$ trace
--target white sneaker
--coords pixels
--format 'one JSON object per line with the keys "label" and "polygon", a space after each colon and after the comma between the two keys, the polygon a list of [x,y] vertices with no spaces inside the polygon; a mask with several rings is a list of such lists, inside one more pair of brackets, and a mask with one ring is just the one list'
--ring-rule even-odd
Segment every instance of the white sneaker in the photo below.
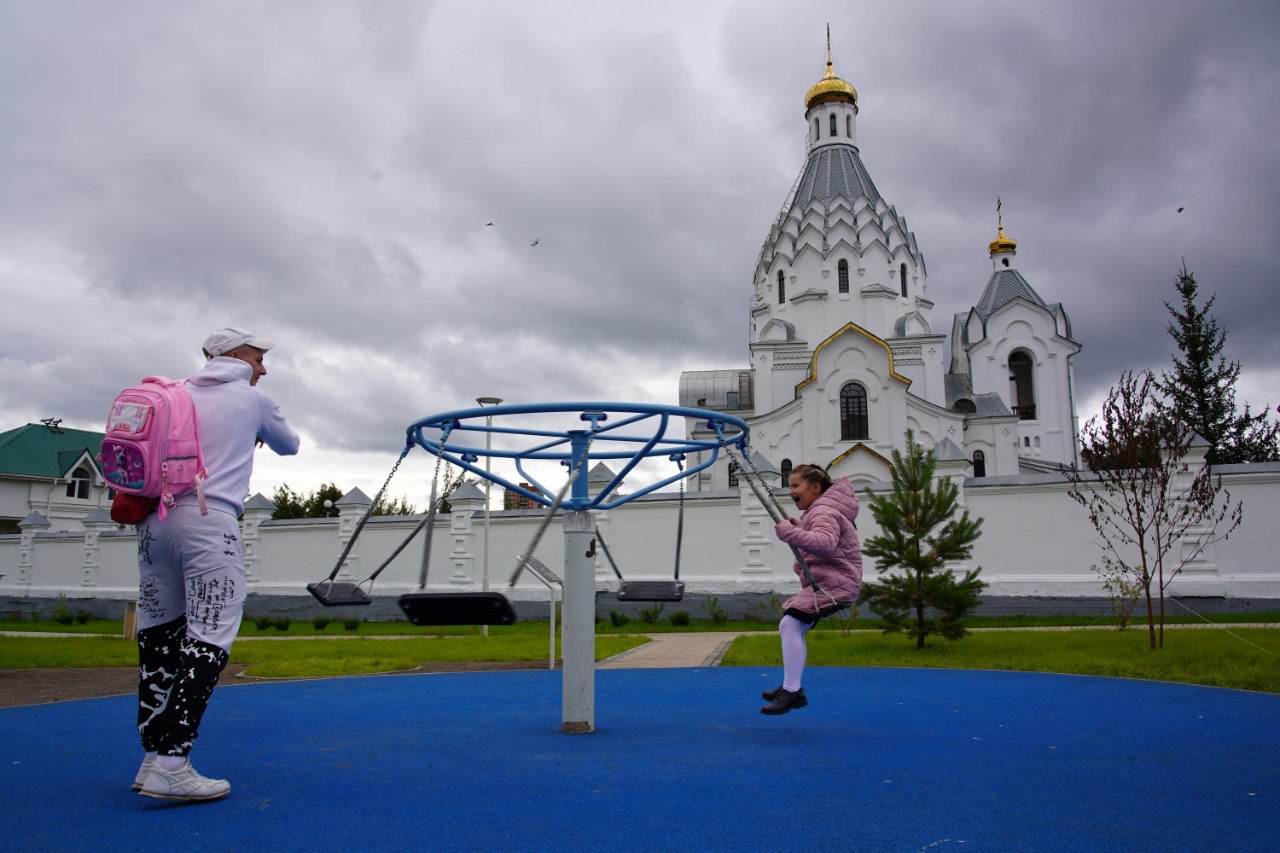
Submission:
{"label": "white sneaker", "polygon": [[192,801],[201,801],[218,799],[230,793],[230,784],[225,780],[211,779],[201,776],[188,760],[182,767],[173,771],[167,771],[157,762],[153,763],[139,791],[142,796],[164,799]]}
{"label": "white sneaker", "polygon": [[157,752],[147,752],[144,756],[135,778],[131,786],[131,790],[135,792],[140,791],[157,755]]}

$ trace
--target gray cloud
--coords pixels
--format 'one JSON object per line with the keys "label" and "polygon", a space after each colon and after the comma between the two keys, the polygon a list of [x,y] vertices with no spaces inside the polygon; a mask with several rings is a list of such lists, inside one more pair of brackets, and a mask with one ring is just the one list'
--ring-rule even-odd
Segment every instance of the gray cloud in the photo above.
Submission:
{"label": "gray cloud", "polygon": [[[1268,375],[1280,354],[1272,279],[1280,212],[1276,202],[1280,15],[1264,2],[911,3],[880,8],[768,3],[648,4],[642,9],[569,3],[381,4],[112,4],[5,4],[0,58],[0,278],[10,319],[0,347],[0,400],[14,424],[54,414],[93,428],[115,390],[145,374],[188,372],[209,328],[239,322],[281,339],[265,384],[318,449],[395,454],[408,421],[491,394],[522,401],[595,398],[674,400],[680,370],[744,365],[751,276],[760,243],[803,162],[803,94],[823,71],[823,24],[830,18],[838,70],[860,90],[860,151],[879,189],[907,218],[927,258],[937,329],[976,300],[988,276],[996,194],[1005,198],[1005,229],[1019,241],[1019,266],[1047,301],[1063,301],[1086,348],[1077,367],[1082,399],[1100,394],[1124,368],[1166,365],[1170,351],[1163,305],[1182,257],[1198,275],[1250,376]],[[325,478],[302,458],[295,485]]]}

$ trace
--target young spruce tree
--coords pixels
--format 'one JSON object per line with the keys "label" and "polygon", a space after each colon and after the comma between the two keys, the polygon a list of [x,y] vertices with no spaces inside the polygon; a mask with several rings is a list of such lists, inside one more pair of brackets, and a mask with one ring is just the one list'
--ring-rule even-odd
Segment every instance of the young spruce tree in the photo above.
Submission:
{"label": "young spruce tree", "polygon": [[1173,355],[1173,369],[1162,374],[1158,385],[1174,415],[1210,443],[1209,464],[1274,461],[1280,458],[1280,424],[1269,420],[1269,407],[1254,415],[1247,402],[1241,413],[1236,410],[1235,388],[1241,369],[1241,362],[1228,360],[1223,354],[1227,335],[1211,312],[1216,295],[1197,306],[1198,283],[1183,263],[1175,283],[1180,299],[1179,307],[1164,303],[1173,320],[1167,328],[1180,353]]}
{"label": "young spruce tree", "polygon": [[928,634],[935,633],[949,640],[964,637],[966,617],[987,584],[979,579],[980,567],[968,571],[961,580],[945,567],[948,562],[967,559],[981,533],[982,519],[971,519],[967,510],[957,519],[958,489],[950,480],[934,480],[935,462],[908,430],[906,454],[893,450],[892,492],[882,496],[869,495],[871,511],[882,532],[863,543],[863,553],[875,559],[881,571],[888,572],[880,581],[864,583],[860,598],[886,622],[885,633],[903,633],[915,637],[917,649],[923,648]]}

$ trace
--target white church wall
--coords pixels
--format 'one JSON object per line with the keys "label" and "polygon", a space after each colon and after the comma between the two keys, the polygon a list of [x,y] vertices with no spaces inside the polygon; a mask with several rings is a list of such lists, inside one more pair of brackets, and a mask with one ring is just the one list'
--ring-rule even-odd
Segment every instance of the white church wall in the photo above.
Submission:
{"label": "white church wall", "polygon": [[[1066,481],[1050,475],[966,479],[963,492],[969,512],[986,520],[970,565],[982,565],[988,598],[1057,598],[1098,599],[1106,595],[1091,567],[1102,555],[1083,509],[1068,498]],[[797,590],[789,551],[774,540],[771,524],[744,484],[741,490],[690,496],[686,503],[681,575],[691,595],[790,594]],[[87,599],[122,600],[136,596],[136,540],[131,532],[104,531],[91,548],[84,534],[45,533],[34,536],[30,569],[22,571],[19,535],[0,536],[0,601],[17,610],[22,600]],[[1280,463],[1222,467],[1224,486],[1244,504],[1244,524],[1228,540],[1216,544],[1172,585],[1177,596],[1280,601],[1280,560],[1274,548],[1274,531],[1280,528]],[[337,520],[261,522],[250,586],[250,596],[286,596],[308,606],[306,584],[327,576],[342,547]],[[672,573],[678,505],[673,495],[633,502],[608,511],[602,528],[626,578],[668,578]],[[481,587],[483,540],[482,513],[474,512],[459,533],[448,516],[440,518],[432,542],[431,589],[471,590]],[[537,511],[492,513],[490,551],[490,587],[504,589],[517,556],[526,546],[542,515]],[[357,543],[355,580],[362,580],[403,540],[418,519],[410,517],[372,519]],[[422,538],[417,539],[378,579],[374,594],[391,597],[417,588]],[[563,565],[563,539],[557,521],[549,528],[536,555],[557,572]],[[526,574],[513,596],[519,601],[545,601],[545,589]],[[616,580],[599,550],[595,574],[602,593],[616,589]],[[864,540],[878,532],[859,488],[864,505],[858,528]],[[452,570],[461,555],[467,570],[460,578]],[[867,578],[877,574],[868,560]]]}

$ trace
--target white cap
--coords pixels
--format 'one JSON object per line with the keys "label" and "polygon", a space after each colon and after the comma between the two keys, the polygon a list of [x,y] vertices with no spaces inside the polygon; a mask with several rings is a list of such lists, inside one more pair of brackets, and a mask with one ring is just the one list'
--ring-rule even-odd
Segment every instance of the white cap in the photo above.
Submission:
{"label": "white cap", "polygon": [[276,341],[260,338],[245,329],[233,327],[227,327],[214,332],[204,341],[203,348],[206,355],[211,358],[223,355],[243,345],[248,345],[264,351],[270,350],[276,345]]}

